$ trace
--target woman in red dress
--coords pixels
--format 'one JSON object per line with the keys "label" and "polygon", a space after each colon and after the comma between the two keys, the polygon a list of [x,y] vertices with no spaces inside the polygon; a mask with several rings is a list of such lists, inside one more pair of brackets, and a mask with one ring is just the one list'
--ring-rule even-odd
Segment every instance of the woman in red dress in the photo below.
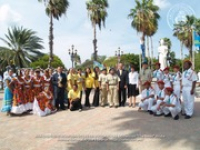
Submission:
{"label": "woman in red dress", "polygon": [[52,87],[51,78],[49,73],[49,69],[46,69],[44,72],[44,76],[42,78],[42,89],[44,90],[45,87],[48,87],[51,92],[54,92],[52,91]]}
{"label": "woman in red dress", "polygon": [[33,100],[34,100],[33,96],[32,87],[32,80],[29,74],[29,69],[27,69],[26,71],[25,69],[24,75],[24,79],[23,77],[24,83],[24,101],[26,110],[32,110],[33,104]]}
{"label": "woman in red dress", "polygon": [[11,113],[16,114],[21,114],[27,111],[25,105],[26,104],[24,100],[24,93],[23,95],[24,87],[24,79],[22,77],[23,74],[22,74],[21,70],[18,70],[17,75],[17,77],[13,78],[10,84],[12,88],[13,87],[14,88],[13,93],[13,102],[12,106]]}
{"label": "woman in red dress", "polygon": [[40,75],[40,70],[35,70],[35,74],[34,78],[32,78],[33,85],[33,89],[32,92],[33,90],[33,95],[34,97],[38,96],[38,95],[42,90],[42,77]]}
{"label": "woman in red dress", "polygon": [[44,87],[44,90],[38,94],[35,98],[33,108],[33,113],[36,114],[41,117],[45,116],[52,113],[56,112],[57,110],[53,108],[52,104],[53,96],[52,92],[50,91],[48,87]]}

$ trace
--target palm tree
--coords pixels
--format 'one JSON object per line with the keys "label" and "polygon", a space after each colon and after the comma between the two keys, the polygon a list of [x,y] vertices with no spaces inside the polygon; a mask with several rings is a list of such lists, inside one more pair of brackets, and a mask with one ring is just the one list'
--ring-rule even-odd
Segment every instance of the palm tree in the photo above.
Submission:
{"label": "palm tree", "polygon": [[66,12],[69,6],[69,4],[68,0],[37,0],[40,2],[44,2],[46,5],[46,14],[50,17],[50,21],[49,36],[49,49],[50,53],[49,62],[49,67],[51,67],[51,64],[53,60],[53,38],[54,40],[53,31],[53,18],[57,19],[58,21],[60,17],[62,17],[63,14],[66,14]]}
{"label": "palm tree", "polygon": [[38,59],[38,56],[44,55],[38,50],[42,50],[44,47],[40,44],[42,44],[42,39],[36,36],[36,32],[33,31],[28,29],[24,29],[23,27],[13,27],[15,28],[8,29],[8,34],[4,36],[7,38],[0,38],[0,40],[4,42],[7,46],[7,47],[0,46],[0,56],[2,61],[1,64],[5,66],[10,64],[11,59],[15,65],[21,68],[25,67],[29,67],[30,63]]}
{"label": "palm tree", "polygon": [[86,7],[88,11],[88,14],[92,24],[94,31],[94,38],[93,42],[94,50],[94,59],[96,62],[97,58],[97,40],[96,29],[96,25],[98,25],[98,26],[101,31],[102,24],[105,28],[105,22],[107,15],[108,17],[107,10],[108,6],[109,8],[107,0],[90,0],[86,2]]}
{"label": "palm tree", "polygon": [[177,24],[174,25],[174,36],[176,36],[189,51],[190,59],[192,62],[193,53],[192,55],[193,51],[193,30],[195,30],[194,26],[196,19],[194,16],[188,16],[187,14],[185,21],[181,21]]}
{"label": "palm tree", "polygon": [[179,42],[180,40],[180,45],[181,49],[179,50],[181,50],[181,54],[182,66],[182,71],[183,69],[183,44],[185,39],[184,32],[184,23],[185,22],[181,21],[176,24],[174,24],[174,31],[173,35],[178,38]]}
{"label": "palm tree", "polygon": [[[134,29],[136,29],[137,32],[142,33],[142,36],[141,38],[144,42],[146,36],[153,36],[156,32],[158,28],[158,20],[160,19],[160,15],[158,14],[159,8],[158,6],[154,5],[153,0],[143,0],[140,2],[139,0],[135,0],[136,4],[135,8],[131,9],[129,14],[128,17],[132,19],[132,20],[131,24]],[[148,48],[147,48],[148,50],[150,49]]]}

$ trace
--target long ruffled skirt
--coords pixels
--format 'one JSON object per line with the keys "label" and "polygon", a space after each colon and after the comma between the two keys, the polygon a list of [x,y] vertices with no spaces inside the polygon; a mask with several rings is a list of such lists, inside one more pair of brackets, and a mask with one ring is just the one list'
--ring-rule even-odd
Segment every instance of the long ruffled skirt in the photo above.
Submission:
{"label": "long ruffled skirt", "polygon": [[8,87],[6,87],[4,91],[4,95],[3,104],[1,110],[3,112],[10,112],[12,107],[12,103],[13,95]]}

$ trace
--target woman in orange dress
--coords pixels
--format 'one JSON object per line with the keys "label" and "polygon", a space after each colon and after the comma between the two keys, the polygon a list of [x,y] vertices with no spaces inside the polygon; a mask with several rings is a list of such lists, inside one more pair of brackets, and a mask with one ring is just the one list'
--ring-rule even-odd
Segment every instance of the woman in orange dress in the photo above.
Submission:
{"label": "woman in orange dress", "polygon": [[33,89],[32,92],[33,90],[33,95],[34,97],[38,96],[38,95],[42,90],[42,77],[40,75],[40,70],[35,70],[35,74],[34,78],[32,78],[33,85]]}
{"label": "woman in orange dress", "polygon": [[22,73],[21,70],[18,70],[17,75],[17,77],[13,78],[10,84],[13,88],[14,86],[13,95],[13,101],[12,106],[11,113],[16,114],[21,114],[25,112],[26,112],[24,97],[23,90],[24,92],[24,81],[22,77]]}
{"label": "woman in orange dress", "polygon": [[44,72],[44,76],[42,78],[42,89],[44,90],[45,87],[48,87],[51,92],[53,92],[52,87],[51,78],[49,73],[49,69],[46,69]]}
{"label": "woman in orange dress", "polygon": [[29,74],[29,69],[28,69],[26,70],[25,70],[23,79],[24,81],[24,101],[25,107],[27,111],[30,110],[32,110],[33,104],[33,100],[34,100],[33,96],[32,87],[32,80]]}
{"label": "woman in orange dress", "polygon": [[52,92],[50,91],[48,87],[44,87],[44,90],[38,94],[35,98],[33,108],[33,113],[41,117],[48,115],[57,111],[57,110],[53,108],[52,104],[53,96]]}

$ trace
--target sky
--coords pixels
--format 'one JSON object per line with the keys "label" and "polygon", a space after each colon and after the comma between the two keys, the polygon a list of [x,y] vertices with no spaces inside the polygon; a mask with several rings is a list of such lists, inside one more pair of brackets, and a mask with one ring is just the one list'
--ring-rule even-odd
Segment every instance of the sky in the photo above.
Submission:
{"label": "sky", "polygon": [[[63,62],[67,68],[71,67],[71,61],[68,52],[68,48],[70,50],[72,43],[78,51],[78,53],[81,57],[81,61],[83,62],[87,59],[91,58],[91,54],[93,53],[93,46],[92,42],[93,38],[93,30],[88,15],[85,4],[86,0],[68,0],[70,4],[66,14],[58,21],[54,19],[54,52]],[[130,13],[130,9],[135,7],[135,0],[108,0],[109,5],[108,12],[108,16],[106,19],[106,27],[99,30],[97,30],[98,48],[98,55],[114,56],[116,49],[117,51],[119,46],[124,53],[132,53],[137,54],[141,53],[139,40],[140,36],[131,26],[131,19],[128,18],[128,14]],[[0,0],[0,37],[4,38],[8,28],[15,26],[21,26],[36,31],[38,36],[44,40],[43,46],[46,48],[42,51],[46,53],[49,51],[48,41],[49,29],[49,18],[45,12],[45,5],[37,0]],[[159,13],[161,17],[159,21],[159,28],[157,32],[153,37],[154,57],[159,57],[157,52],[159,45],[159,40],[165,37],[170,38],[172,42],[172,46],[171,51],[175,52],[177,58],[180,58],[180,43],[173,35],[173,31],[172,27],[173,23],[179,20],[183,20],[186,14],[193,14],[198,18],[200,18],[200,10],[198,7],[198,0],[154,0],[154,3],[160,7]],[[188,54],[188,50],[184,48],[184,54]],[[0,46],[6,46],[1,41],[0,40]]]}

